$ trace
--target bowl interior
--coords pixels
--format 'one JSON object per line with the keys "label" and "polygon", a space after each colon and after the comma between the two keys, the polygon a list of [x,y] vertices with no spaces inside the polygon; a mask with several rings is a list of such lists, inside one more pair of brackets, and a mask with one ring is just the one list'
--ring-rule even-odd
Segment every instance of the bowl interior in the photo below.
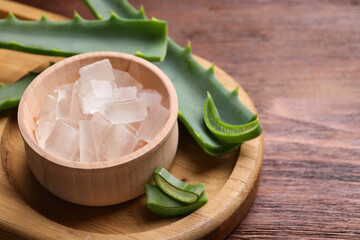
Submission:
{"label": "bowl interior", "polygon": [[142,148],[126,156],[120,158],[122,162],[130,160],[148,151],[155,146],[168,134],[175,122],[177,117],[177,99],[175,90],[170,81],[163,72],[154,65],[143,59],[128,54],[109,52],[98,52],[96,53],[87,53],[71,57],[57,63],[47,69],[34,79],[25,92],[20,102],[18,115],[19,127],[25,141],[37,152],[46,158],[61,164],[86,167],[90,164],[94,167],[111,166],[115,160],[92,163],[75,162],[61,159],[48,153],[42,148],[37,143],[34,132],[36,127],[37,116],[46,95],[50,93],[55,89],[62,85],[74,82],[80,77],[79,73],[79,69],[84,66],[97,61],[105,59],[109,59],[113,68],[128,72],[133,77],[147,89],[156,89],[162,96],[162,105],[170,110],[170,116],[163,128],[155,138]]}

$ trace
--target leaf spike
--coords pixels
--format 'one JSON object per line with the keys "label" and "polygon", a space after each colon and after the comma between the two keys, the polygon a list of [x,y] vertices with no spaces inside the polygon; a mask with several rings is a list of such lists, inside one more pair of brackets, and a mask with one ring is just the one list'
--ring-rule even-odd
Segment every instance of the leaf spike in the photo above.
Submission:
{"label": "leaf spike", "polygon": [[158,21],[162,21],[158,19],[157,18],[153,16],[152,15],[151,20]]}
{"label": "leaf spike", "polygon": [[209,68],[208,70],[210,73],[214,73],[214,69],[215,65],[213,62],[212,64]]}
{"label": "leaf spike", "polygon": [[42,12],[41,15],[41,17],[40,21],[43,22],[48,21],[48,19],[45,14],[45,13]]}
{"label": "leaf spike", "polygon": [[91,4],[89,0],[83,0],[81,1],[85,3],[85,4],[96,18],[96,19],[100,20],[104,20],[103,19],[100,13],[95,10]]}
{"label": "leaf spike", "polygon": [[120,18],[111,8],[110,10],[110,16],[109,20],[120,19]]}
{"label": "leaf spike", "polygon": [[7,19],[9,20],[16,19],[16,17],[13,13],[12,11],[9,11]]}
{"label": "leaf spike", "polygon": [[15,46],[19,46],[19,44],[15,41],[10,41],[10,44]]}
{"label": "leaf spike", "polygon": [[138,13],[138,17],[141,18],[146,19],[146,15],[145,10],[143,5],[140,5],[140,8]]}
{"label": "leaf spike", "polygon": [[83,20],[83,19],[79,13],[75,10],[74,9],[74,13],[73,20]]}
{"label": "leaf spike", "polygon": [[192,53],[191,52],[191,45],[190,40],[184,50],[184,52]]}
{"label": "leaf spike", "polygon": [[236,95],[237,97],[239,90],[239,86],[237,86],[231,93],[232,95]]}

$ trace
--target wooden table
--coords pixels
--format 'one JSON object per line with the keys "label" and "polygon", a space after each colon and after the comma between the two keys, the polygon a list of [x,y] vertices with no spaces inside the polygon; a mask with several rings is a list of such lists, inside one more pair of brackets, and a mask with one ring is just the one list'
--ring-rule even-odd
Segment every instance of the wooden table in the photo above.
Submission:
{"label": "wooden table", "polygon": [[[255,1],[251,0],[176,0],[148,0],[142,2],[148,15],[168,21],[169,27],[169,35],[183,46],[190,40],[194,53],[215,63],[235,78],[249,94],[258,110],[264,131],[265,147],[262,176],[257,196],[254,203],[245,219],[227,239],[301,238],[322,239],[334,238],[339,239],[360,239],[360,7],[360,1],[352,0]],[[19,0],[17,1],[71,17],[74,8],[84,17],[91,18],[91,14],[80,0]],[[135,0],[131,1],[137,8],[142,1]]]}

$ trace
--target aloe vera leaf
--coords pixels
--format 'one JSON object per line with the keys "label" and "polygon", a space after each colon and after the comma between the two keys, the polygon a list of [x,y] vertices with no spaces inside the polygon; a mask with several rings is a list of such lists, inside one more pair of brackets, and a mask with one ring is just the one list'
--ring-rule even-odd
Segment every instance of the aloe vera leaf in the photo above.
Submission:
{"label": "aloe vera leaf", "polygon": [[153,173],[153,177],[156,183],[161,189],[165,193],[172,198],[176,200],[186,204],[190,204],[195,202],[199,200],[205,189],[203,183],[192,185],[184,182],[176,178],[172,175],[165,169],[162,167],[157,167]]}
{"label": "aloe vera leaf", "polygon": [[[232,125],[237,125],[244,124],[256,119],[257,115],[248,110],[238,99],[238,93],[237,89],[231,92],[226,89],[217,79],[214,74],[214,67],[206,69],[193,58],[189,44],[186,48],[182,48],[168,37],[167,53],[163,62],[155,64],[165,72],[176,88],[179,100],[179,118],[189,131],[193,137],[206,153],[213,155],[221,155],[237,149],[240,145],[239,143],[227,143],[220,140],[215,137],[206,126],[203,119],[203,105],[206,99],[206,92],[209,91],[212,95],[215,103],[218,109],[220,118],[225,122]],[[135,10],[126,0],[105,0],[101,1],[95,0],[84,0],[94,11],[96,16],[109,16],[109,10],[105,10],[110,8],[120,16],[127,18],[133,18],[142,11]]]}
{"label": "aloe vera leaf", "polygon": [[257,137],[261,134],[262,130],[259,120],[255,120],[245,124],[239,125],[231,125],[224,122],[220,120],[216,107],[210,93],[208,92],[206,100],[204,104],[204,117],[205,123],[208,128],[212,133],[214,135],[219,139],[225,142],[239,143],[253,139]]}
{"label": "aloe vera leaf", "polygon": [[[96,18],[101,19],[107,19],[110,17],[111,11],[117,12],[115,13],[120,17],[130,19],[146,19],[146,16],[143,8],[141,7],[139,11],[134,8],[133,7],[128,1],[124,0],[111,0],[101,1],[101,2],[97,0],[83,0],[83,1],[87,6]],[[109,9],[111,10],[110,12]]]}
{"label": "aloe vera leaf", "polygon": [[31,72],[18,81],[10,84],[1,84],[0,87],[0,111],[3,110],[18,106],[20,100],[24,92],[27,87],[31,82],[38,74],[36,73],[31,73]]}
{"label": "aloe vera leaf", "polygon": [[148,209],[156,214],[164,216],[177,216],[191,213],[198,209],[207,203],[208,200],[205,192],[203,193],[198,201],[192,204],[185,204],[177,201],[171,198],[167,195],[157,186],[149,184],[145,184],[145,189],[147,204]]}
{"label": "aloe vera leaf", "polygon": [[56,22],[48,19],[44,16],[38,21],[26,21],[17,19],[11,12],[7,19],[0,20],[0,47],[21,51],[38,54],[58,56],[69,56],[86,52],[103,51],[115,51],[133,54],[144,58],[150,61],[162,61],[166,55],[167,41],[167,25],[164,21],[155,20],[123,19],[118,17],[115,13],[111,13],[110,17],[106,20],[86,20],[82,18],[76,13],[71,21]]}

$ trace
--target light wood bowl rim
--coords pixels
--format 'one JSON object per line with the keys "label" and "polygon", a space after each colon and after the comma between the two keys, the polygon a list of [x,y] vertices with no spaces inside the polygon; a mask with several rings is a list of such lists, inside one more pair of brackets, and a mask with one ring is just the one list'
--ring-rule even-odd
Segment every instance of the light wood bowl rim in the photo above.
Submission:
{"label": "light wood bowl rim", "polygon": [[[136,56],[124,53],[114,52],[90,52],[73,56],[60,61],[51,66],[38,75],[30,84],[25,91],[20,101],[18,111],[18,123],[21,135],[26,143],[38,154],[47,160],[55,164],[76,169],[100,169],[123,165],[127,164],[138,159],[142,159],[143,156],[155,150],[169,136],[177,122],[178,110],[178,100],[175,88],[166,74],[155,65],[148,61]],[[98,57],[109,58],[116,58],[140,64],[152,71],[164,85],[169,95],[170,105],[170,115],[164,126],[154,138],[143,147],[125,156],[112,160],[97,162],[79,162],[62,159],[50,153],[43,148],[39,146],[32,132],[29,132],[25,124],[24,118],[22,117],[25,111],[25,107],[31,93],[27,89],[35,88],[51,74],[52,72],[61,70],[65,66],[81,60]]]}

